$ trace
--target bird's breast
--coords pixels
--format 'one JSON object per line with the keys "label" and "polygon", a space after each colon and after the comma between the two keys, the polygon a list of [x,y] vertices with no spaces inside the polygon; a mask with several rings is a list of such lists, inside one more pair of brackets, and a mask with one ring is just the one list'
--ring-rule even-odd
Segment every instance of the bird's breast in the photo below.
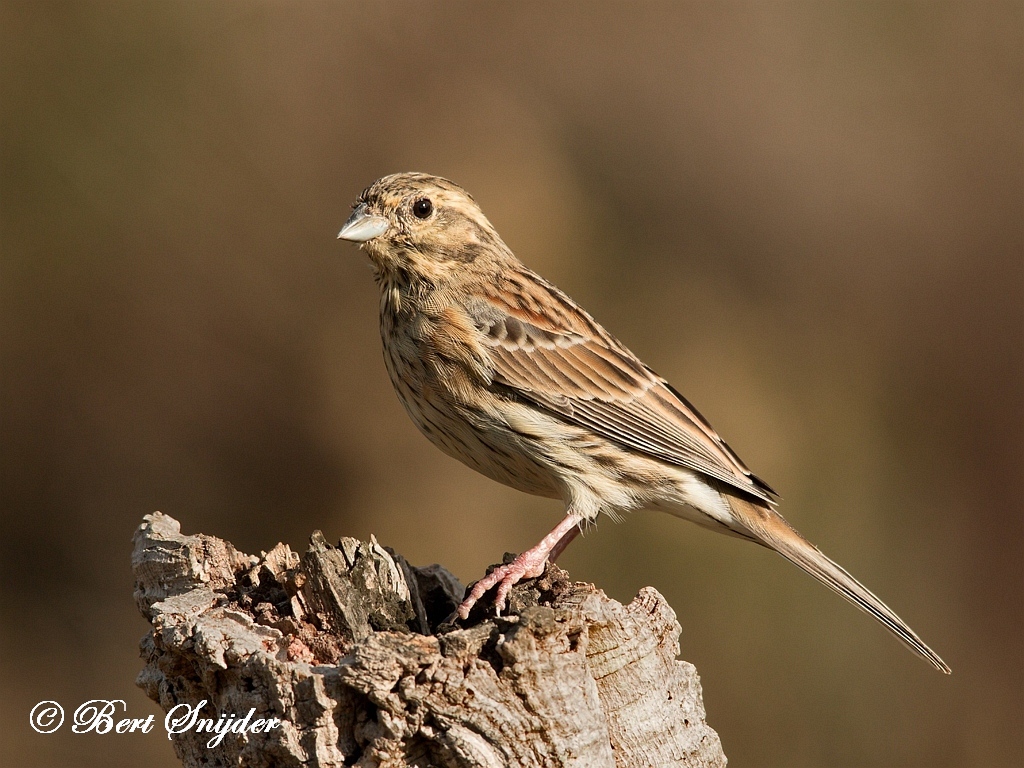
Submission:
{"label": "bird's breast", "polygon": [[499,482],[532,494],[553,497],[558,496],[557,487],[549,470],[531,459],[509,442],[509,427],[495,417],[492,397],[478,369],[480,363],[468,338],[460,338],[461,329],[446,322],[444,314],[433,317],[423,314],[388,311],[391,305],[383,300],[380,325],[387,371],[400,401],[417,428],[438,448],[475,470]]}

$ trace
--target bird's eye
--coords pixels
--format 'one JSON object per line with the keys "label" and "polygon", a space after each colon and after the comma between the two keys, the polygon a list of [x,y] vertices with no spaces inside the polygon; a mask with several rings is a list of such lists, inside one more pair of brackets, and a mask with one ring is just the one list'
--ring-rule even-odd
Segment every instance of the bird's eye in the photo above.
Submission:
{"label": "bird's eye", "polygon": [[412,210],[416,218],[424,219],[428,218],[431,214],[433,210],[433,205],[430,199],[424,198],[420,198],[413,203]]}

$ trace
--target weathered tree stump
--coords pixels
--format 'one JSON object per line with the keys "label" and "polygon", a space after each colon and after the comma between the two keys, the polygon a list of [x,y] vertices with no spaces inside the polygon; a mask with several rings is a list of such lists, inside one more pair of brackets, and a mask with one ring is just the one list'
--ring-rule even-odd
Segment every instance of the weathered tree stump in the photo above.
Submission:
{"label": "weathered tree stump", "polygon": [[376,543],[344,539],[332,548],[317,531],[304,557],[282,544],[257,557],[240,553],[231,544],[206,535],[182,536],[178,521],[159,513],[147,515],[136,533],[133,557],[137,604],[154,628],[140,643],[145,666],[136,682],[167,712],[182,704],[193,707],[206,700],[201,716],[221,720],[256,709],[249,722],[279,720],[278,728],[226,734],[215,746],[208,746],[214,734],[185,730],[172,738],[184,766],[445,766],[577,766],[581,768],[726,765],[718,736],[706,723],[700,685],[694,666],[676,659],[680,629],[672,610],[654,588],[645,588],[625,607],[589,584],[571,582],[557,566],[513,589],[508,615],[497,618],[489,604],[460,623],[452,615],[465,590],[441,567],[416,568]]}

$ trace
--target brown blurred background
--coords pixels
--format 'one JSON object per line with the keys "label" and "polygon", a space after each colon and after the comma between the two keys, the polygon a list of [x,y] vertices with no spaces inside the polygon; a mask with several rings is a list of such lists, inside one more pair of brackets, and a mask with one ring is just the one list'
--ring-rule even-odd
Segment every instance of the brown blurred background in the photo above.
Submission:
{"label": "brown blurred background", "polygon": [[532,5],[396,3],[4,3],[0,7],[2,150],[0,641],[0,751],[7,766],[176,766],[165,735],[41,736],[28,729],[28,710],[44,698],[72,708],[91,698],[123,698],[134,717],[160,712],[134,685],[138,641],[148,628],[131,601],[130,536],[144,513],[159,509],[181,520],[185,532],[214,533],[253,553],[282,541],[304,550],[309,532],[379,538],[417,563],[442,562],[468,583],[506,551],[522,551],[558,521],[560,506],[501,487],[443,456],[413,429],[389,385],[379,349],[376,290],[362,254],[334,237],[361,189],[384,173],[417,169],[450,177],[468,188],[518,256],[567,291],[697,405],[748,463],[782,492],[786,517],[891,604],[955,669],[948,679],[917,660],[868,618],[773,554],[652,512],[601,526],[568,550],[561,564],[624,602],[649,583],[668,597],[682,624],[682,656],[699,667],[709,716],[734,766],[1007,766],[1024,764],[1024,572],[1024,464],[1024,6],[1019,3],[719,3]]}

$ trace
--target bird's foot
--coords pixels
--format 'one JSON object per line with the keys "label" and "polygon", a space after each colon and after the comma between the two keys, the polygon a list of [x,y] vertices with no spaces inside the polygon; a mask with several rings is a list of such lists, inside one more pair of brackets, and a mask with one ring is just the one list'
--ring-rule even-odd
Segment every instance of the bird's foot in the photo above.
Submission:
{"label": "bird's foot", "polygon": [[539,577],[543,574],[550,547],[544,548],[538,546],[519,555],[510,563],[497,567],[475,584],[469,594],[457,609],[457,613],[463,620],[467,619],[472,608],[484,594],[496,585],[498,586],[495,601],[496,614],[500,616],[506,602],[507,597],[513,586],[523,579]]}

